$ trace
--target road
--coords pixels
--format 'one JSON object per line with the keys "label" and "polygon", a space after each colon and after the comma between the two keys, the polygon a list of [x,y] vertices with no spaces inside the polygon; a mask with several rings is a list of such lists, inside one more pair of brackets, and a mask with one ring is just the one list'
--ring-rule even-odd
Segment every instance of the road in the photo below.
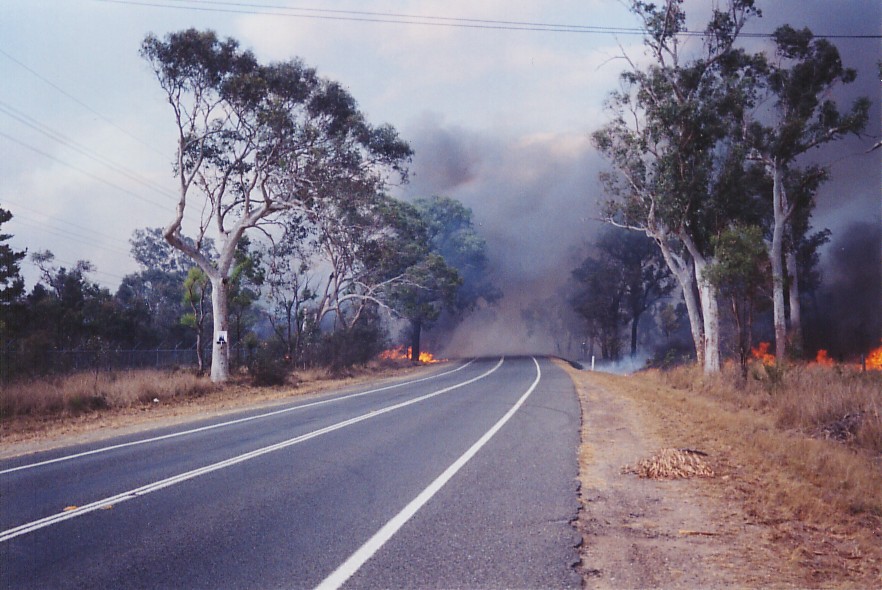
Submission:
{"label": "road", "polygon": [[405,382],[383,382],[359,391],[345,391],[287,406],[198,423],[94,445],[0,462],[0,588],[233,588],[580,587],[574,568],[579,538],[569,522],[576,517],[579,407],[568,375],[547,359],[499,358],[457,362],[438,367],[430,376]]}

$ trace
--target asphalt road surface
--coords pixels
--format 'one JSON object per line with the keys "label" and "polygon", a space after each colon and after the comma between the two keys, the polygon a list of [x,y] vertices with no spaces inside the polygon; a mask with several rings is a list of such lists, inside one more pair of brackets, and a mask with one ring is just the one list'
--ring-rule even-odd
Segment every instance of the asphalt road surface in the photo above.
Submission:
{"label": "asphalt road surface", "polygon": [[576,570],[578,536],[569,522],[576,517],[579,410],[574,388],[565,373],[546,359],[498,358],[450,363],[417,380],[389,381],[292,404],[102,443],[0,462],[0,588],[474,588],[479,587],[560,588],[581,586]]}

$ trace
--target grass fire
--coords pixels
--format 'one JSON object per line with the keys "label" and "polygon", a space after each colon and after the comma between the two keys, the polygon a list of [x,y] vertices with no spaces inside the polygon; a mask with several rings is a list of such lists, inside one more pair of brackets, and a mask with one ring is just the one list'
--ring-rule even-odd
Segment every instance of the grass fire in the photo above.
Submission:
{"label": "grass fire", "polygon": [[[389,349],[380,353],[379,358],[382,360],[407,360],[411,359],[412,353],[412,349],[409,347],[400,346],[398,347]],[[433,354],[429,352],[421,351],[418,356],[418,361],[425,364],[431,364],[441,362],[445,359],[436,359]]]}

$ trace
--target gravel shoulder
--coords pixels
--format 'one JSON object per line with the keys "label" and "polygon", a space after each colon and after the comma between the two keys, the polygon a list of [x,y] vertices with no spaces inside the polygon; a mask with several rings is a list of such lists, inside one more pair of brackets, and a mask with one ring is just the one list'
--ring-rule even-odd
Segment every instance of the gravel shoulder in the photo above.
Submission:
{"label": "gravel shoulder", "polygon": [[805,586],[805,578],[795,562],[782,558],[769,526],[756,521],[739,502],[726,499],[725,490],[733,478],[711,448],[707,459],[717,472],[716,477],[666,480],[644,479],[622,470],[664,448],[696,448],[658,410],[628,391],[628,380],[566,367],[575,383],[582,403],[581,492],[582,507],[578,524],[583,540],[581,570],[586,588],[792,588]]}

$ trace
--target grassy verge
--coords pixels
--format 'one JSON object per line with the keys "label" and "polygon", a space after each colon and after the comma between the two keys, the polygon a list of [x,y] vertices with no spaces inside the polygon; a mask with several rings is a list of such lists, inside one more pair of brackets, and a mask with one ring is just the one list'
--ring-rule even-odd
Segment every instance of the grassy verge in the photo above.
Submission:
{"label": "grassy verge", "polygon": [[[601,387],[636,401],[640,411],[651,415],[655,435],[668,446],[698,448],[708,453],[717,477],[707,480],[706,492],[722,503],[737,503],[754,523],[762,526],[764,539],[757,539],[757,545],[771,546],[778,558],[797,568],[808,587],[882,587],[882,466],[875,437],[880,391],[878,376],[809,367],[791,368],[786,374],[770,376],[767,368],[756,368],[766,376],[750,377],[747,383],[728,371],[718,378],[707,380],[687,368],[665,373],[651,371],[628,377],[593,373],[586,379],[587,387]],[[847,429],[851,434],[824,439],[831,424],[841,422],[842,416],[860,412],[861,420]]]}
{"label": "grassy verge", "polygon": [[159,420],[181,421],[198,414],[221,413],[252,405],[271,403],[298,395],[311,394],[372,379],[408,373],[418,369],[408,362],[380,361],[348,370],[345,375],[331,374],[324,370],[300,371],[287,375],[284,386],[260,387],[251,385],[252,378],[243,376],[223,385],[215,385],[206,377],[201,377],[190,371],[139,370],[108,372],[89,372],[16,382],[0,386],[0,437],[7,446],[18,443],[39,441],[39,446],[26,452],[48,448],[64,442],[56,440],[63,436],[84,436],[92,432],[131,427]]}

